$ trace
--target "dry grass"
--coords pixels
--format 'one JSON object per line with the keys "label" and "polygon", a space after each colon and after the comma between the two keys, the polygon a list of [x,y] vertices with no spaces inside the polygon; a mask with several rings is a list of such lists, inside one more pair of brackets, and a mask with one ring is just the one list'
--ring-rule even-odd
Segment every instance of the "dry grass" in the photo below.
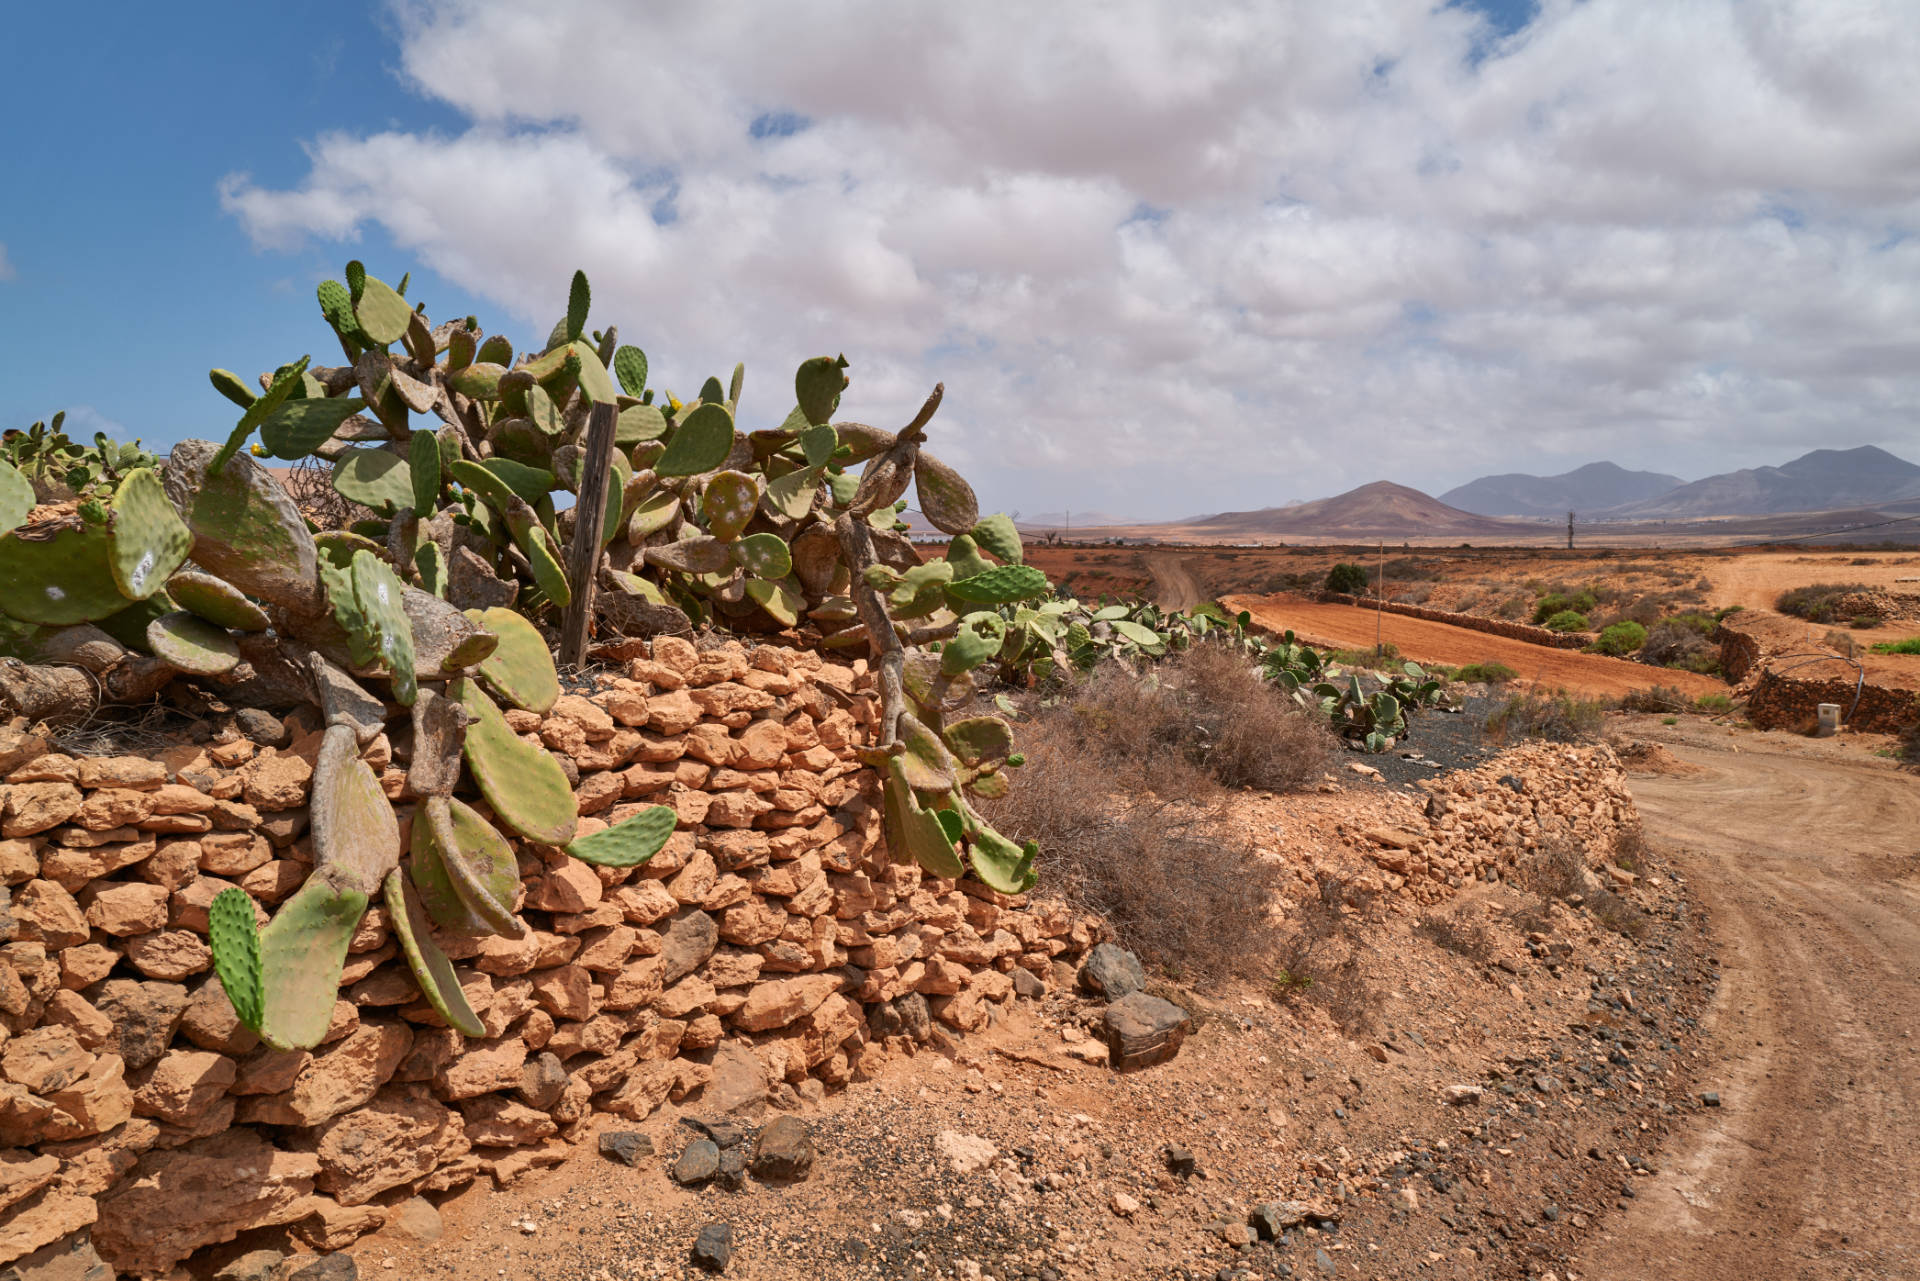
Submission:
{"label": "dry grass", "polygon": [[1498,951],[1496,942],[1483,925],[1466,919],[1457,912],[1453,914],[1430,913],[1421,917],[1414,927],[1414,934],[1480,965],[1490,963]]}
{"label": "dry grass", "polygon": [[1353,923],[1364,918],[1373,901],[1369,896],[1355,900],[1353,888],[1329,876],[1320,880],[1318,894],[1303,901],[1295,911],[1291,925],[1276,950],[1271,990],[1276,999],[1286,1003],[1305,1002],[1319,1006],[1344,1031],[1350,1034],[1372,1029],[1382,1004],[1381,996],[1368,981],[1361,962],[1359,941]]}
{"label": "dry grass", "polygon": [[1537,692],[1511,695],[1489,714],[1483,726],[1484,737],[1496,744],[1531,738],[1564,743],[1590,742],[1599,738],[1605,712],[1601,703],[1578,699],[1565,693],[1547,694]]}

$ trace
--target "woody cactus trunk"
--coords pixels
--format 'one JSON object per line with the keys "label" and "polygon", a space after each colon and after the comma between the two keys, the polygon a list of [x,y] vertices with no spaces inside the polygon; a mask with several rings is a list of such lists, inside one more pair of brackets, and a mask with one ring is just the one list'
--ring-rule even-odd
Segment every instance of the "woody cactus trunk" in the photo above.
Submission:
{"label": "woody cactus trunk", "polygon": [[[998,610],[1049,592],[1004,514],[981,518],[967,482],[921,448],[942,390],[897,434],[832,418],[848,382],[844,356],[808,359],[795,373],[795,406],[775,428],[744,433],[736,427],[744,370],[707,380],[691,403],[647,387],[647,358],[608,329],[585,337],[590,289],[576,273],[566,313],[541,352],[520,354],[469,318],[434,326],[403,295],[349,263],[346,283],[323,282],[318,301],[349,363],[328,369],[303,358],[261,378],[257,396],[232,374],[213,370],[212,385],[243,411],[225,442],[184,441],[160,471],[136,466],[106,492],[38,508],[4,461],[0,473],[0,702],[37,719],[87,713],[99,703],[148,701],[178,676],[210,684],[234,703],[319,705],[327,724],[313,784],[315,872],[270,920],[236,889],[217,913],[216,967],[240,1017],[274,1046],[310,1046],[323,1034],[348,942],[369,902],[382,895],[421,987],[453,1027],[478,1031],[433,932],[518,934],[516,859],[500,828],[591,862],[631,866],[653,857],[674,829],[673,811],[660,806],[578,841],[574,798],[556,761],[511,733],[495,699],[544,713],[560,694],[545,626],[574,599],[566,562],[592,566],[601,657],[620,658],[630,639],[720,625],[832,648],[868,647],[877,662],[884,710],[869,762],[883,771],[890,849],[942,876],[972,875],[1003,893],[1031,886],[1035,852],[995,833],[967,799],[1005,793],[1012,731],[992,715],[948,719],[975,699],[971,672],[1019,642]],[[335,490],[369,514],[348,529],[316,529],[254,456],[328,461]],[[555,501],[580,489],[585,427],[596,403],[619,411],[605,509],[593,515]],[[389,804],[358,753],[395,718],[405,718],[414,749],[401,809]],[[926,520],[954,538],[944,559],[922,563],[899,518],[912,485]],[[486,810],[455,798],[463,767]],[[414,413],[434,414],[438,429],[415,428]],[[562,554],[585,537],[590,555]]]}

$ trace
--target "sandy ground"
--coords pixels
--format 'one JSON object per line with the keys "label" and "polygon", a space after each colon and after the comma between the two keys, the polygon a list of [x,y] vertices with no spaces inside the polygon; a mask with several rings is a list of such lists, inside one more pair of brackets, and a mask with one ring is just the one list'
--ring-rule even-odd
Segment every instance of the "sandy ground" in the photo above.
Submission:
{"label": "sandy ground", "polygon": [[1771,610],[1779,596],[1790,588],[1821,582],[1857,583],[1898,592],[1920,594],[1920,560],[1909,554],[1867,554],[1852,556],[1799,552],[1759,552],[1702,559],[1701,572],[1714,583],[1713,596],[1716,605]]}
{"label": "sandy ground", "polygon": [[1585,1277],[1706,1281],[1724,1278],[1902,1278],[1920,1276],[1920,1204],[1911,1182],[1920,1164],[1920,1042],[1915,1035],[1920,986],[1920,790],[1914,776],[1845,743],[1707,730],[1694,722],[1668,729],[1647,718],[1634,726],[1639,736],[1663,742],[1698,773],[1636,778],[1632,786],[1649,831],[1682,851],[1677,860],[1710,910],[1723,980],[1707,1026],[1714,1048],[1699,1085],[1720,1092],[1722,1107],[1706,1112],[1622,1219],[1610,1224],[1582,1270]]}
{"label": "sandy ground", "polygon": [[1394,644],[1405,658],[1454,666],[1497,661],[1514,669],[1523,678],[1550,688],[1561,688],[1591,696],[1619,696],[1636,689],[1658,686],[1677,687],[1695,696],[1726,691],[1725,683],[1710,677],[1569,650],[1558,650],[1422,619],[1370,611],[1353,606],[1315,603],[1292,597],[1280,596],[1263,598],[1227,597],[1223,601],[1230,609],[1247,609],[1261,625],[1278,630],[1291,628],[1308,641],[1343,648],[1371,647],[1375,642],[1377,621],[1385,641]]}

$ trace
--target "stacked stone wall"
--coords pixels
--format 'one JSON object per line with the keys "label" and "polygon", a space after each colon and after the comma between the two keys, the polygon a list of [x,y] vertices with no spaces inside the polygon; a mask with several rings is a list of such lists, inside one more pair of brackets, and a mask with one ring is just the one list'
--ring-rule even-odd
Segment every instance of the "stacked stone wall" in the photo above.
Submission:
{"label": "stacked stone wall", "polygon": [[[1490,618],[1478,615],[1391,601],[1384,602],[1384,612],[1443,623],[1460,628],[1553,648],[1568,649],[1583,649],[1595,643],[1598,634],[1589,632],[1556,632],[1544,627]],[[1381,608],[1381,603],[1370,597],[1322,591],[1316,597],[1320,602],[1346,604],[1366,609]]]}
{"label": "stacked stone wall", "polygon": [[[1058,904],[931,877],[887,858],[875,775],[855,755],[878,721],[878,697],[864,661],[842,666],[810,653],[661,639],[624,667],[564,695],[548,716],[508,712],[514,730],[554,752],[573,780],[585,833],[654,803],[672,806],[680,825],[662,852],[640,869],[596,868],[541,845],[519,844],[524,940],[440,938],[488,1035],[471,1041],[446,1026],[421,997],[378,906],[354,938],[328,1035],[314,1051],[273,1052],[237,1022],[212,972],[207,911],[219,891],[237,884],[270,908],[299,887],[312,866],[306,806],[319,726],[298,714],[282,724],[252,713],[238,730],[142,756],[73,758],[21,723],[0,729],[0,877],[10,894],[0,942],[0,1264],[89,1228],[99,1255],[124,1274],[161,1275],[194,1251],[256,1228],[282,1224],[314,1248],[335,1248],[379,1227],[403,1199],[489,1177],[500,1185],[566,1158],[596,1112],[636,1119],[690,1095],[715,1112],[785,1105],[875,1071],[890,1055],[987,1026],[1017,994],[1037,996],[1098,938],[1098,923]],[[364,752],[408,826],[407,741],[380,736]]]}

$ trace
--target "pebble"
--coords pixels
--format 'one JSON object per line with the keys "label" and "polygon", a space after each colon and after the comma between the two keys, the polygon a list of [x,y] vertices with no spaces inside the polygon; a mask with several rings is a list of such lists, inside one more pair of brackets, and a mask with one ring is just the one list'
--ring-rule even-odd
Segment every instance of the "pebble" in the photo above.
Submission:
{"label": "pebble", "polygon": [[684,1186],[698,1186],[715,1178],[720,1172],[720,1149],[713,1141],[703,1138],[690,1142],[671,1168],[670,1174],[674,1181]]}
{"label": "pebble", "polygon": [[604,1155],[632,1167],[637,1166],[655,1154],[651,1137],[644,1133],[628,1131],[608,1131],[599,1135],[599,1150]]}
{"label": "pebble", "polygon": [[701,1230],[692,1249],[692,1260],[696,1266],[713,1273],[724,1272],[730,1261],[733,1244],[733,1231],[730,1225],[722,1223],[708,1224]]}
{"label": "pebble", "polygon": [[1141,1207],[1140,1203],[1133,1197],[1123,1192],[1114,1192],[1110,1204],[1114,1213],[1122,1217],[1130,1217],[1139,1211]]}

